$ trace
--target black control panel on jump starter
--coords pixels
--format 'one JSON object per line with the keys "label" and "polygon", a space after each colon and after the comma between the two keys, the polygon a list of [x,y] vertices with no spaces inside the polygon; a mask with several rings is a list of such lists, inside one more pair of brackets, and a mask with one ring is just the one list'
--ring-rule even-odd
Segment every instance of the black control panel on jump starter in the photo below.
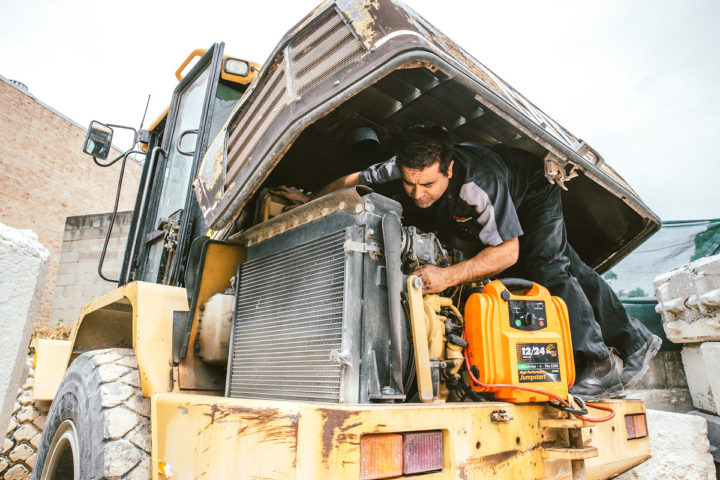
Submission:
{"label": "black control panel on jump starter", "polygon": [[547,317],[544,301],[520,300],[509,300],[509,318],[511,328],[527,331],[541,330],[547,327]]}

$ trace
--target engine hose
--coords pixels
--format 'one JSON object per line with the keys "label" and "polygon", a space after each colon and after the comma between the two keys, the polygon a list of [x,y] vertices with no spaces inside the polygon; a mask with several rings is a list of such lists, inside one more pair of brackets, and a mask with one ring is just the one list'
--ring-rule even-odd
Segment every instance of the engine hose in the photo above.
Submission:
{"label": "engine hose", "polygon": [[538,389],[516,385],[508,384],[487,384],[482,382],[473,374],[466,349],[463,352],[467,371],[470,378],[477,386],[493,390],[502,389],[504,388],[521,390],[544,395],[555,400],[568,410],[567,411],[576,417],[587,422],[598,423],[608,421],[615,417],[615,412],[611,408],[587,402],[584,404],[594,408],[610,412],[607,416],[599,418],[590,418],[580,414],[572,412],[573,408],[567,401],[558,396],[548,392]]}

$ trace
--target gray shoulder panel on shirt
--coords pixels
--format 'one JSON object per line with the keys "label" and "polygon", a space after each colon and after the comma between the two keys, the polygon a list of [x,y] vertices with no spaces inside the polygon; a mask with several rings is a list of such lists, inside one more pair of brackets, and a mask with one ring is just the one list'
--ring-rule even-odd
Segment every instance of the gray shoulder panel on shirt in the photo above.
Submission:
{"label": "gray shoulder panel on shirt", "polygon": [[381,184],[390,182],[401,178],[401,174],[394,157],[384,162],[375,164],[360,172],[359,180],[360,184],[364,185]]}
{"label": "gray shoulder panel on shirt", "polygon": [[479,186],[475,183],[471,181],[462,186],[460,192],[460,198],[475,208],[478,215],[477,222],[482,227],[478,239],[484,243],[482,244],[494,246],[500,245],[503,241],[498,230],[495,215],[494,207],[487,193]]}

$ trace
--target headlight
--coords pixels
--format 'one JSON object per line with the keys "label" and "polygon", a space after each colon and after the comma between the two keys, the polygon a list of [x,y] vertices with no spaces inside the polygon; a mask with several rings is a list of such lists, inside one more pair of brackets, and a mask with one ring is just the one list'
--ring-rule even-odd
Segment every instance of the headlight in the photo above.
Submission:
{"label": "headlight", "polygon": [[232,58],[228,58],[225,62],[224,68],[225,72],[232,75],[241,76],[248,76],[250,69],[249,63],[243,60]]}

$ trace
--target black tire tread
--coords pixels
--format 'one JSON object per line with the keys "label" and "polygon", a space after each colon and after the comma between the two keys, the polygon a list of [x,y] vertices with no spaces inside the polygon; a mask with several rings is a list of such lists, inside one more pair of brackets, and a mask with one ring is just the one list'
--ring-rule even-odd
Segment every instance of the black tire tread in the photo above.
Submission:
{"label": "black tire tread", "polygon": [[55,429],[60,421],[57,417],[64,415],[59,399],[64,395],[85,395],[88,403],[97,415],[87,415],[91,418],[96,417],[102,420],[86,422],[85,434],[78,432],[81,444],[87,435],[92,460],[90,470],[94,478],[104,478],[110,480],[147,480],[151,478],[150,461],[151,450],[150,439],[150,399],[142,396],[137,363],[132,349],[111,348],[84,353],[73,361],[64,378],[48,414],[48,432],[42,436],[38,453],[38,469],[32,478],[40,478],[40,469],[45,460]]}

